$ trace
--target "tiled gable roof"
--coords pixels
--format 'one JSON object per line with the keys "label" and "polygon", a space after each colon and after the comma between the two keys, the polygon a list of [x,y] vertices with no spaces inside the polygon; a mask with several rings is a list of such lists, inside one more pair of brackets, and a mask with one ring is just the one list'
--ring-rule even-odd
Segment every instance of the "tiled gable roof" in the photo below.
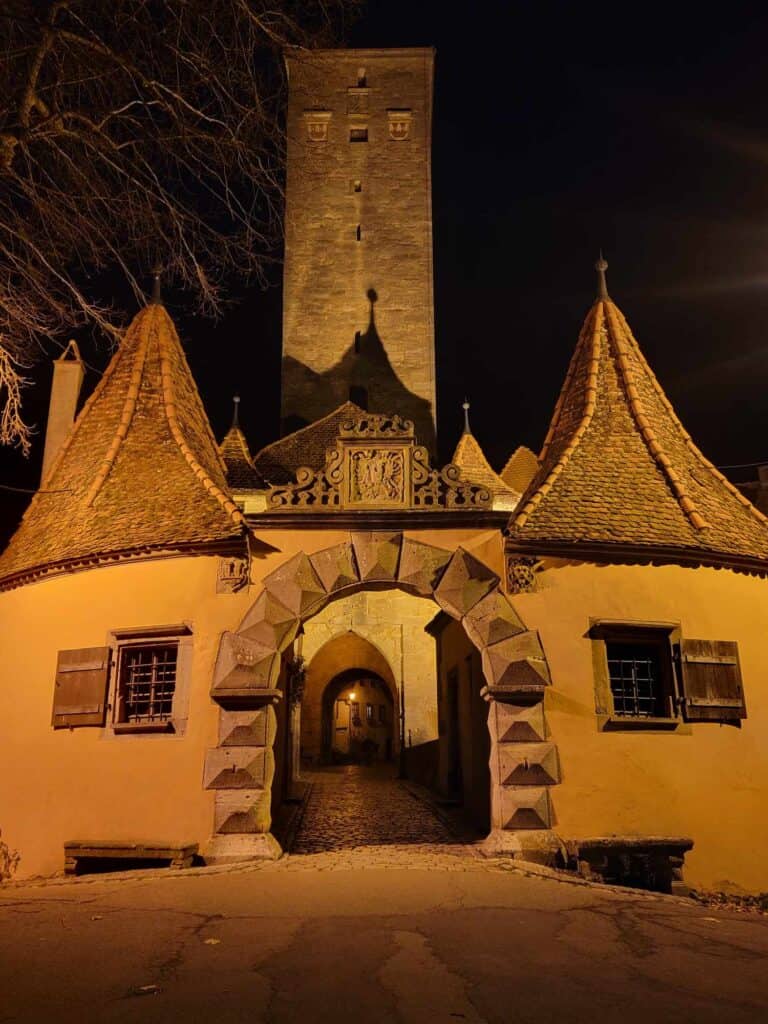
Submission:
{"label": "tiled gable roof", "polygon": [[584,323],[540,458],[541,465],[507,530],[512,546],[531,546],[543,552],[549,543],[556,551],[573,544],[600,550],[613,545],[655,552],[677,552],[683,561],[696,560],[717,564],[768,563],[768,521],[700,452],[680,422],[642,354],[620,309],[606,296],[595,302]]}
{"label": "tiled gable roof", "polygon": [[463,479],[481,485],[491,493],[493,500],[493,507],[512,509],[516,507],[521,493],[508,486],[505,482],[491,467],[474,435],[465,429],[450,461],[461,469]]}
{"label": "tiled gable roof", "polygon": [[0,586],[15,585],[31,577],[95,559],[154,549],[181,548],[231,541],[245,535],[244,517],[228,495],[223,462],[170,316],[160,304],[151,304],[135,317],[114,357],[80,415],[0,561]]}
{"label": "tiled gable roof", "polygon": [[267,446],[255,455],[253,461],[255,469],[269,485],[283,485],[294,480],[297,468],[304,467],[318,470],[324,467],[326,450],[334,445],[342,422],[359,415],[364,415],[365,411],[354,403],[347,401],[326,416]]}
{"label": "tiled gable roof", "polygon": [[255,468],[248,444],[243,431],[237,424],[233,424],[223,439],[219,447],[219,451],[226,466],[226,476],[229,486],[235,490],[264,490],[267,486],[261,475]]}

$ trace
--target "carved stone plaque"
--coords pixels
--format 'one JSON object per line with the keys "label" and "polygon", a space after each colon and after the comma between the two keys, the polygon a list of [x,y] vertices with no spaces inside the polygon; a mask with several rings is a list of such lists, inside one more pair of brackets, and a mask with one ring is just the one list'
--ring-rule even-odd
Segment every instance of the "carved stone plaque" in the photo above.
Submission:
{"label": "carved stone plaque", "polygon": [[374,447],[349,446],[346,451],[347,462],[345,476],[346,490],[345,505],[360,507],[407,507],[410,503],[410,488],[408,454],[405,445],[378,445]]}

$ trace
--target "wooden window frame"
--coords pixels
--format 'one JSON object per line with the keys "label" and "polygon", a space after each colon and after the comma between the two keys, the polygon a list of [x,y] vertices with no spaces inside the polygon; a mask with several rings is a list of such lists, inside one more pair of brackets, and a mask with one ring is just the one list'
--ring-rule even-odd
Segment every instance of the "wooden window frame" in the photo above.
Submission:
{"label": "wooden window frame", "polygon": [[[680,712],[681,698],[674,653],[675,645],[680,641],[680,624],[665,622],[640,622],[591,619],[588,635],[592,642],[592,656],[598,731],[646,731],[691,733]],[[626,643],[653,646],[658,649],[663,699],[666,703],[667,714],[655,716],[638,716],[619,713],[615,709],[608,662],[608,646],[612,644]]]}
{"label": "wooden window frame", "polygon": [[[110,695],[110,727],[107,733],[115,738],[160,736],[167,737],[184,735],[187,727],[191,684],[193,633],[191,623],[185,623],[111,630],[108,641],[112,649]],[[122,664],[123,652],[140,647],[167,646],[173,643],[176,647],[176,670],[171,714],[168,718],[157,721],[128,721],[122,718]]]}

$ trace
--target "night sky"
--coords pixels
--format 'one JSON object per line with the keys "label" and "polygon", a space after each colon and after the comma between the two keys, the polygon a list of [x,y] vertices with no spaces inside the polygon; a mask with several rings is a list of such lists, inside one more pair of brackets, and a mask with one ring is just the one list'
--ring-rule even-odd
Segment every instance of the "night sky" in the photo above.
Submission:
{"label": "night sky", "polygon": [[[608,286],[683,422],[705,453],[719,466],[768,461],[768,67],[765,57],[768,21],[763,5],[735,4],[710,10],[699,4],[476,3],[471,5],[373,0],[349,38],[352,46],[435,46],[437,50],[433,162],[439,438],[442,461],[449,459],[461,429],[461,400],[470,396],[472,429],[497,469],[519,443],[539,449],[584,316],[595,295],[594,263],[601,246],[609,263]],[[281,299],[278,269],[271,290],[250,292],[217,324],[185,316],[183,295],[172,292],[166,297],[218,438],[229,425],[232,392],[242,394],[241,421],[254,451],[278,435]],[[18,451],[0,451],[0,480],[32,489],[38,481],[51,369],[42,363],[28,392],[28,415],[40,428],[33,455],[26,461]],[[20,517],[29,495],[0,492],[0,542]],[[106,350],[88,352],[90,392],[109,356]]]}

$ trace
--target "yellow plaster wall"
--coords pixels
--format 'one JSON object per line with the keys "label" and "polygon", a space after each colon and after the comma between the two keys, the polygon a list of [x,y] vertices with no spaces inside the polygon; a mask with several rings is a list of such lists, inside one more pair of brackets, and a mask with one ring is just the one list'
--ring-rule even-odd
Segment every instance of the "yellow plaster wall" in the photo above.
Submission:
{"label": "yellow plaster wall", "polygon": [[[21,854],[17,878],[62,870],[64,841],[74,839],[175,840],[205,843],[212,831],[213,797],[201,787],[205,751],[216,744],[218,713],[208,694],[221,631],[238,623],[244,596],[216,593],[217,558],[199,557],[125,564],[58,577],[0,595],[0,650],[3,654],[0,687],[0,824],[5,842]],[[51,715],[58,650],[105,646],[111,629],[182,623],[187,621],[194,629],[188,726],[184,735],[115,736],[109,728],[52,729]]]}
{"label": "yellow plaster wall", "polygon": [[[552,676],[552,688],[546,693],[545,706],[552,739],[558,746],[562,768],[562,784],[552,789],[556,831],[563,837],[633,834],[688,835],[695,840],[694,850],[686,856],[685,879],[700,887],[728,888],[734,886],[755,891],[768,890],[768,864],[763,853],[768,845],[768,674],[766,670],[766,644],[768,640],[768,581],[724,570],[670,566],[601,566],[552,564],[537,576],[537,592],[511,598],[527,626],[539,631]],[[738,641],[748,715],[741,728],[706,722],[691,723],[683,732],[600,732],[597,725],[591,640],[587,638],[590,617],[636,622],[679,622],[686,638]]]}

